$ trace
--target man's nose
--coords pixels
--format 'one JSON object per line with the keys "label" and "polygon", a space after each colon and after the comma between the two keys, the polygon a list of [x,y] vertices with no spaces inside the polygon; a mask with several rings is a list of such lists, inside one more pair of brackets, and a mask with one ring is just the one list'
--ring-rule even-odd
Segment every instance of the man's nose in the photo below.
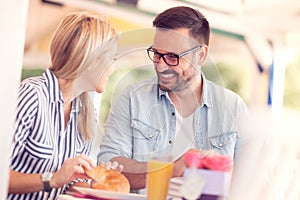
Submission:
{"label": "man's nose", "polygon": [[162,72],[168,69],[169,67],[169,65],[167,65],[163,58],[164,57],[160,57],[159,61],[160,62],[156,63],[156,69],[158,72]]}
{"label": "man's nose", "polygon": [[155,68],[156,66],[156,71],[160,72],[167,71],[165,70],[169,69],[169,67],[165,62],[163,59],[160,59],[158,63],[157,62]]}

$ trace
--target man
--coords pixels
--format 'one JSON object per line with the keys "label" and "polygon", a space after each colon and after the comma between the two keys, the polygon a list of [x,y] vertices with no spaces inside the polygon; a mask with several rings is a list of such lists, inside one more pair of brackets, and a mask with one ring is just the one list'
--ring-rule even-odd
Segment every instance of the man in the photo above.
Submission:
{"label": "man", "polygon": [[129,180],[132,189],[140,189],[145,188],[147,162],[151,154],[173,154],[174,161],[173,177],[182,176],[185,167],[182,155],[190,149],[213,150],[222,154],[233,156],[238,142],[238,121],[246,109],[244,102],[238,95],[207,80],[201,72],[201,66],[207,58],[210,32],[209,24],[205,17],[198,11],[188,7],[174,7],[163,12],[156,17],[153,24],[156,29],[153,45],[146,50],[153,63],[157,74],[157,79],[144,82],[129,86],[116,100],[113,105],[107,122],[105,126],[105,133],[97,161],[116,161],[125,166],[123,172]]}

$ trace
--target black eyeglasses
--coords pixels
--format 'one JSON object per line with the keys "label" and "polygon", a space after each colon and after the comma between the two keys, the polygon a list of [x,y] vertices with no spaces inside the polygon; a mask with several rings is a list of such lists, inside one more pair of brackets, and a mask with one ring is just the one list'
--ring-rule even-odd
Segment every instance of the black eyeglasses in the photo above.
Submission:
{"label": "black eyeglasses", "polygon": [[168,53],[162,54],[164,53],[160,53],[155,49],[151,47],[153,46],[150,46],[147,50],[148,55],[151,60],[155,63],[159,63],[160,58],[163,58],[164,61],[167,65],[172,66],[176,66],[179,64],[179,60],[181,57],[186,55],[202,47],[203,46],[199,45],[178,55],[179,54],[172,53]]}

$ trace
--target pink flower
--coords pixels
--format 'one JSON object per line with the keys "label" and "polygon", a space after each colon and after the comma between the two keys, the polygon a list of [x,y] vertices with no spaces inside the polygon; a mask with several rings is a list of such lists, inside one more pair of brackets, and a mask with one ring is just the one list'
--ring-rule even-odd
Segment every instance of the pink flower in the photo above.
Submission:
{"label": "pink flower", "polygon": [[195,149],[192,149],[185,153],[184,157],[186,165],[188,166],[186,167],[193,168],[202,168],[203,166],[201,156],[202,158],[200,151]]}

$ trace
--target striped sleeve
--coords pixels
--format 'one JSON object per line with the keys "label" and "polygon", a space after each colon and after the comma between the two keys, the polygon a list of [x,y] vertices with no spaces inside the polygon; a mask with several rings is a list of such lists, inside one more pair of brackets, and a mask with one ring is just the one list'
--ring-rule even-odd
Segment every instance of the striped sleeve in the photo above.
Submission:
{"label": "striped sleeve", "polygon": [[37,94],[34,88],[29,84],[25,82],[20,85],[18,96],[18,102],[16,111],[15,128],[15,133],[13,138],[12,151],[11,159],[12,159],[17,156],[18,153],[22,152],[23,148],[24,148],[25,144],[24,144],[28,136],[32,130],[32,127],[34,123],[37,111],[38,105],[38,101]]}

